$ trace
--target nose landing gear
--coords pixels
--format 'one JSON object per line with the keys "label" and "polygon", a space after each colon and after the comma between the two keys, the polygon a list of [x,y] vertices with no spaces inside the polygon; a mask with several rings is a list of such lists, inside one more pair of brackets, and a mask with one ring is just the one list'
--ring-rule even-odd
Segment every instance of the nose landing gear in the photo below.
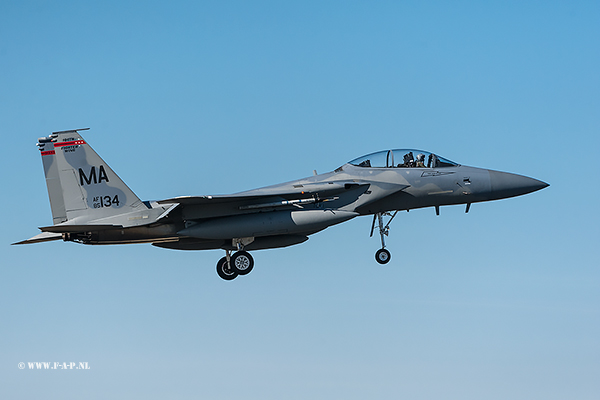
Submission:
{"label": "nose landing gear", "polygon": [[391,254],[387,249],[383,248],[381,249],[380,249],[376,252],[375,257],[376,261],[380,264],[386,264],[390,261],[391,257]]}
{"label": "nose landing gear", "polygon": [[[380,264],[386,264],[390,261],[391,257],[391,253],[385,248],[385,236],[389,236],[389,228],[390,224],[398,212],[399,211],[395,211],[392,215],[388,212],[374,214],[370,237],[372,237],[375,229],[375,225],[377,221],[381,240],[382,248],[377,251],[375,255],[376,261]],[[384,225],[383,216],[390,216],[389,221]]]}

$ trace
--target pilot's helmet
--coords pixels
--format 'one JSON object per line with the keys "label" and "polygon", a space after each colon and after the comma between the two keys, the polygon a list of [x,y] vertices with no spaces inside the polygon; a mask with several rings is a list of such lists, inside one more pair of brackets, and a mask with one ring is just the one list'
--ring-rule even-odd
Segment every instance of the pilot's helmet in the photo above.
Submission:
{"label": "pilot's helmet", "polygon": [[421,153],[422,154],[418,154],[417,157],[417,161],[424,161],[425,157],[425,155]]}

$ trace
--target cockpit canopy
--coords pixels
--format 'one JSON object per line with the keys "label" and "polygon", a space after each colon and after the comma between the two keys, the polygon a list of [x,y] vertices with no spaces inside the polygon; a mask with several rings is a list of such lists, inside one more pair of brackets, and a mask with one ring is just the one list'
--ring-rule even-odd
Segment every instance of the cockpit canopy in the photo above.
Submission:
{"label": "cockpit canopy", "polygon": [[373,153],[360,157],[348,163],[359,167],[376,168],[437,168],[458,166],[458,164],[429,152],[411,149],[393,149]]}

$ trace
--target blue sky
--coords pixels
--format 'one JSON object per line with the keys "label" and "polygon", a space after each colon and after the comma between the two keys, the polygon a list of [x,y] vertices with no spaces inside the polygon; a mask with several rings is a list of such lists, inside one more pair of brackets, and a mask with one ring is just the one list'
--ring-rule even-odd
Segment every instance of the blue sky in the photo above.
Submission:
{"label": "blue sky", "polygon": [[[0,397],[18,399],[60,394],[60,398],[362,399],[366,398],[455,399],[597,399],[600,394],[600,272],[597,153],[600,146],[600,5],[596,2],[333,2],[112,2],[4,2],[0,3],[0,125],[8,147],[1,159],[4,215],[0,276]],[[56,130],[91,127],[84,137],[141,198],[151,200],[175,196],[231,193],[329,171],[363,154],[390,148],[421,148],[463,164],[523,174],[551,183],[550,188],[524,197],[474,205],[466,216],[462,207],[419,210],[397,216],[387,242],[393,259],[385,268],[374,262],[379,238],[369,238],[370,218],[360,218],[323,231],[297,247],[255,252],[255,269],[249,276],[226,283],[214,271],[221,251],[177,252],[144,245],[94,247],[58,242],[27,246],[8,245],[36,234],[51,218],[36,139]],[[89,371],[34,371],[17,369],[19,361],[89,362]]]}

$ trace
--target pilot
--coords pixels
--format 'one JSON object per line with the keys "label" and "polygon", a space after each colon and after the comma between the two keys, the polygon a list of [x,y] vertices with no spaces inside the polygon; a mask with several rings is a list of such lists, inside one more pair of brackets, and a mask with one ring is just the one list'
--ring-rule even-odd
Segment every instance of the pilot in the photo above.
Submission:
{"label": "pilot", "polygon": [[404,163],[400,166],[404,167],[409,168],[415,167],[415,164],[413,155],[412,151],[403,156],[403,159]]}
{"label": "pilot", "polygon": [[424,168],[425,166],[425,162],[424,164],[425,159],[425,155],[421,153],[417,155],[416,166],[416,167],[420,168]]}

